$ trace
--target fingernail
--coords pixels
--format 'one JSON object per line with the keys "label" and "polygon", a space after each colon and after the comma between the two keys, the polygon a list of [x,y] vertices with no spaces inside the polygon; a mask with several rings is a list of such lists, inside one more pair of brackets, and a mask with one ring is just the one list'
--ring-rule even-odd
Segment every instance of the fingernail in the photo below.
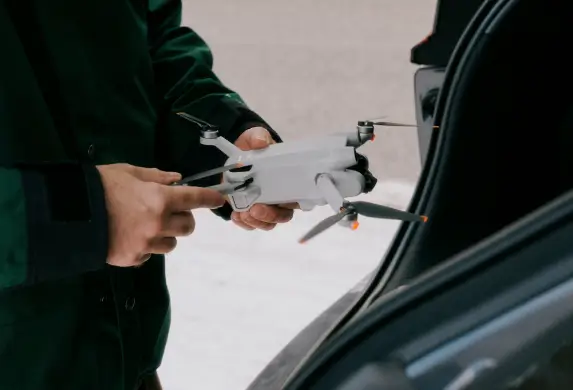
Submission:
{"label": "fingernail", "polygon": [[264,142],[269,145],[271,144],[272,140],[267,130],[262,128],[257,128],[256,133],[255,131],[254,137],[255,139],[260,140]]}
{"label": "fingernail", "polygon": [[270,137],[266,136],[256,136],[255,139],[265,142],[268,145],[272,144],[270,143],[272,142]]}

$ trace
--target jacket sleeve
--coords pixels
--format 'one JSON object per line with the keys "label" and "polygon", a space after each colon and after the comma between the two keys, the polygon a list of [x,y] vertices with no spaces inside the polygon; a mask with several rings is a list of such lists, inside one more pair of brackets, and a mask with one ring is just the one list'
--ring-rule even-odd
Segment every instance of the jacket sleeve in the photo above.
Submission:
{"label": "jacket sleeve", "polygon": [[8,168],[0,167],[0,291],[68,277],[103,268],[106,263],[108,243],[107,213],[105,207],[104,193],[98,171],[95,167],[66,164],[47,164],[42,166],[36,165],[20,166]]}
{"label": "jacket sleeve", "polygon": [[[160,114],[157,144],[157,156],[162,169],[176,171],[186,176],[222,165],[226,159],[225,155],[213,147],[199,145],[199,130],[173,113],[183,111],[220,127],[220,134],[233,143],[242,132],[251,127],[260,126],[267,128],[277,142],[282,141],[277,133],[268,125],[264,119],[250,109],[238,94],[224,85],[213,71],[213,55],[205,41],[192,29],[181,25],[182,11],[181,0],[150,0],[148,11],[148,35],[150,52],[154,70],[157,105]],[[201,186],[217,184],[218,177],[211,177],[196,183]],[[214,210],[214,212],[225,219],[229,219],[230,207]]]}

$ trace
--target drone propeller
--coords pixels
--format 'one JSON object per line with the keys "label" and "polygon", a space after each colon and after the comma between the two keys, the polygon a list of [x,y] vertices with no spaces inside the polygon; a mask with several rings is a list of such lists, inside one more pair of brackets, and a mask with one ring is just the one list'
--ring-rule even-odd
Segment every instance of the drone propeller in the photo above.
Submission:
{"label": "drone propeller", "polygon": [[193,123],[202,129],[210,129],[215,128],[215,126],[201,119],[187,113],[183,112],[176,112],[176,116],[177,115]]}
{"label": "drone propeller", "polygon": [[427,216],[422,216],[407,212],[398,210],[390,207],[368,202],[359,201],[351,203],[351,207],[353,207],[358,214],[368,217],[374,218],[387,219],[400,220],[408,222],[427,222]]}
{"label": "drone propeller", "polygon": [[343,209],[338,213],[326,218],[320,222],[301,238],[298,242],[302,244],[333,226],[339,222],[345,217],[352,212],[347,209]]}
{"label": "drone propeller", "polygon": [[374,125],[376,126],[395,127],[417,127],[416,125],[410,124],[396,123],[398,122],[396,122],[385,121],[381,120],[387,117],[387,114],[382,116],[378,116],[378,117],[366,120],[366,122],[370,122]]}
{"label": "drone propeller", "polygon": [[377,126],[394,127],[418,127],[415,125],[409,124],[405,124],[393,122],[380,121],[378,122],[373,122],[373,124]]}
{"label": "drone propeller", "polygon": [[343,219],[346,216],[354,213],[368,217],[382,219],[399,220],[409,222],[427,222],[428,216],[418,215],[389,207],[368,202],[358,201],[356,202],[346,202],[340,212],[321,221],[299,240],[299,243],[304,243],[333,226]]}

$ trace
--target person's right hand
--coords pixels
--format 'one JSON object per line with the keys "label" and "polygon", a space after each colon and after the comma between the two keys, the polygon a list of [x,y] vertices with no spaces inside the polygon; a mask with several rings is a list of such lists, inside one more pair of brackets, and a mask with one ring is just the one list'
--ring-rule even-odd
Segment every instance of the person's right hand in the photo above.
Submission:
{"label": "person's right hand", "polygon": [[182,178],[178,173],[165,172],[152,168],[145,168],[124,164],[97,165],[104,188],[109,223],[109,246],[107,263],[114,266],[127,267],[140,265],[148,259],[151,254],[165,254],[171,252],[177,245],[176,237],[190,235],[196,226],[191,210],[199,208],[217,208],[222,206],[225,201],[222,195],[216,191],[204,188],[183,186],[169,186]]}

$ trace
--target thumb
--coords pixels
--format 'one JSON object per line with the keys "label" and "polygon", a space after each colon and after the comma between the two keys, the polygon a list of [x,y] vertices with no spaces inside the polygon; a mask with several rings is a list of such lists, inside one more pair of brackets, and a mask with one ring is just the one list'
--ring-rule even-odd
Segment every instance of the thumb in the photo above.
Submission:
{"label": "thumb", "polygon": [[181,174],[174,172],[168,172],[160,170],[156,168],[133,167],[133,175],[142,181],[151,182],[168,185],[181,179]]}
{"label": "thumb", "polygon": [[248,130],[244,133],[249,149],[263,149],[269,146],[273,141],[269,131],[262,127],[255,127]]}

